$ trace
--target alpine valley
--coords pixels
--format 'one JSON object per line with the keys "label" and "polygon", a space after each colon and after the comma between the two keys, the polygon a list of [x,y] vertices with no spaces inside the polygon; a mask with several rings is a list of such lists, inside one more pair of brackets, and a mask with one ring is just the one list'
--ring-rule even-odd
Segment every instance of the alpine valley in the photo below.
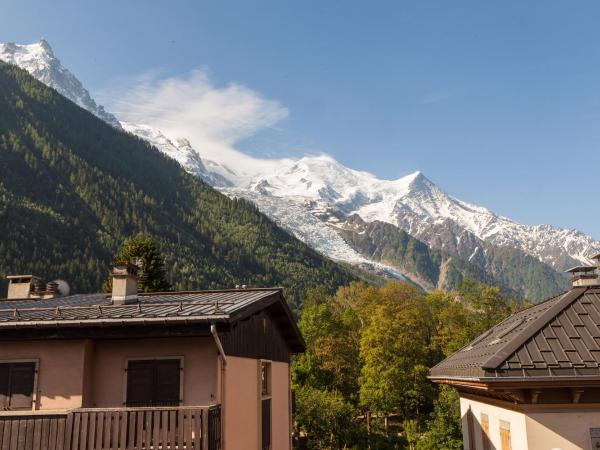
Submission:
{"label": "alpine valley", "polygon": [[202,158],[202,148],[195,148],[185,136],[169,136],[150,125],[122,122],[95,102],[79,80],[60,63],[44,40],[28,45],[0,43],[0,60],[16,65],[78,105],[114,127],[131,133],[145,140],[176,161],[188,172],[230,197],[250,200],[263,213],[317,251],[335,260],[352,264],[393,278],[406,278],[426,289],[451,288],[467,278],[499,285],[506,291],[518,297],[536,301],[566,289],[569,283],[563,272],[569,267],[590,263],[589,256],[600,251],[600,242],[574,229],[564,229],[546,225],[523,225],[484,208],[464,202],[449,195],[419,171],[396,180],[381,180],[371,174],[348,168],[326,155],[281,160],[267,170],[229,166],[222,161]]}

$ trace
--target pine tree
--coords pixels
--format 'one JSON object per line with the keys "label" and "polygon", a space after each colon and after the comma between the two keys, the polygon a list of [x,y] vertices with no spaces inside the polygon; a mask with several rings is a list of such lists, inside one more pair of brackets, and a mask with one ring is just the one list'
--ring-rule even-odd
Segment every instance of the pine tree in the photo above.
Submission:
{"label": "pine tree", "polygon": [[[141,292],[164,292],[170,290],[171,286],[167,279],[164,264],[164,260],[154,240],[149,236],[140,233],[126,240],[117,253],[114,261],[118,263],[125,262],[133,263],[139,267],[138,278],[138,290]],[[110,275],[104,285],[104,290],[108,291],[112,289],[112,279]]]}

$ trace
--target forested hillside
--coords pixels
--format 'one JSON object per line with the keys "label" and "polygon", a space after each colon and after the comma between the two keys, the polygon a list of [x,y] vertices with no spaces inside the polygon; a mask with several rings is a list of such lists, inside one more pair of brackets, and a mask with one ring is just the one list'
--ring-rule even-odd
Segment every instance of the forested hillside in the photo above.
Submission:
{"label": "forested hillside", "polygon": [[540,301],[569,288],[569,281],[564,275],[557,272],[547,265],[517,249],[481,244],[485,249],[485,257],[477,263],[462,259],[454,252],[437,250],[389,223],[375,221],[367,223],[355,215],[348,220],[349,225],[341,232],[345,240],[354,248],[369,258],[397,267],[426,289],[436,289],[453,290],[467,280],[476,281],[500,287],[505,295],[533,301]]}
{"label": "forested hillside", "polygon": [[231,200],[184,171],[176,162],[165,157],[142,140],[113,128],[37,81],[21,69],[0,62],[0,276],[22,272],[33,273],[48,279],[59,277],[68,280],[76,292],[97,291],[105,278],[115,251],[125,238],[141,231],[154,238],[165,256],[168,278],[176,289],[221,288],[237,285],[262,286],[282,285],[287,288],[288,299],[298,302],[308,288],[320,286],[333,290],[355,278],[350,272],[320,255],[278,227],[249,203],[239,200]]}

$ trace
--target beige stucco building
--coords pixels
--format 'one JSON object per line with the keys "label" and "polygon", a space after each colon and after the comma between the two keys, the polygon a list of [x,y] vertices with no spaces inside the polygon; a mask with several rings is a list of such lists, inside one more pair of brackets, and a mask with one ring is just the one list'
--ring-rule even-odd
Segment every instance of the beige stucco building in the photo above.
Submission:
{"label": "beige stucco building", "polygon": [[291,354],[303,351],[304,343],[279,289],[242,289],[222,291],[174,292],[158,294],[136,294],[135,268],[123,267],[114,273],[122,279],[113,284],[113,294],[59,296],[59,292],[46,293],[18,284],[31,282],[28,276],[15,277],[8,298],[0,302],[0,408],[0,445],[33,448],[75,449],[116,448],[138,449],[142,448],[228,450],[287,450],[291,449],[292,411],[289,359]]}
{"label": "beige stucco building", "polygon": [[477,338],[471,343],[430,370],[430,377],[433,381],[454,386],[459,390],[464,446],[468,450],[594,450],[600,448],[600,287],[594,266],[573,268],[573,288],[567,292],[515,314]]}

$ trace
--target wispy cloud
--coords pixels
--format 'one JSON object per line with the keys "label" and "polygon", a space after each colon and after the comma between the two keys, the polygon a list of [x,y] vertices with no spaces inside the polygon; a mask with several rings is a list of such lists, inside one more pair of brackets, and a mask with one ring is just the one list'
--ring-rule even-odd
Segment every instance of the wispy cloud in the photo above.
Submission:
{"label": "wispy cloud", "polygon": [[277,124],[289,115],[289,110],[275,100],[271,100],[241,84],[233,83],[220,87],[215,85],[209,78],[206,68],[198,68],[185,77],[163,77],[159,71],[149,72],[135,78],[116,82],[113,88],[98,93],[98,97],[120,120],[153,126],[170,138],[186,137],[204,158],[212,159],[248,169],[255,164],[257,160],[236,150],[235,144]]}

